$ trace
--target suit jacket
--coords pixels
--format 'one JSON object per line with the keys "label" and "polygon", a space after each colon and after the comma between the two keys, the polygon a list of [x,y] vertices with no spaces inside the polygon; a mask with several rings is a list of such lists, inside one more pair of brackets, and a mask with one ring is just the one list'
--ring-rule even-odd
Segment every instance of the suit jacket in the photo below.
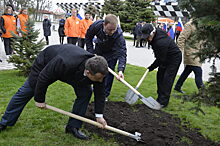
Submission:
{"label": "suit jacket", "polygon": [[50,46],[40,53],[36,59],[32,67],[30,72],[29,77],[30,86],[35,90],[34,97],[35,101],[40,102],[40,103],[45,102],[45,96],[48,86],[55,82],[55,81],[59,80],[75,87],[80,87],[94,85],[95,103],[95,113],[102,114],[103,112],[105,100],[104,93],[104,83],[96,82],[91,81],[88,77],[84,76],[85,64],[86,60],[94,56],[94,55],[88,52],[83,49],[71,44],[66,44],[64,45],[56,45]]}
{"label": "suit jacket", "polygon": [[[103,56],[108,61],[113,59],[117,59],[119,60],[118,67],[118,71],[124,71],[126,64],[127,52],[125,40],[123,36],[123,32],[122,32],[121,28],[118,27],[115,33],[111,36],[106,35],[106,34],[103,30],[103,26],[104,20],[98,20],[91,25],[87,31],[85,40],[86,44],[86,47],[87,51],[88,51],[95,54]],[[93,44],[93,39],[96,37],[95,44],[95,48]]]}
{"label": "suit jacket", "polygon": [[180,49],[178,47],[172,39],[168,36],[166,32],[159,28],[156,28],[156,33],[152,41],[152,42],[149,43],[152,47],[156,60],[152,63],[150,67],[152,70],[160,66],[160,65],[165,66],[166,66],[173,63],[179,62],[179,60],[176,60],[176,62],[173,62],[173,58],[177,58],[175,57],[180,55],[178,54],[181,53]]}

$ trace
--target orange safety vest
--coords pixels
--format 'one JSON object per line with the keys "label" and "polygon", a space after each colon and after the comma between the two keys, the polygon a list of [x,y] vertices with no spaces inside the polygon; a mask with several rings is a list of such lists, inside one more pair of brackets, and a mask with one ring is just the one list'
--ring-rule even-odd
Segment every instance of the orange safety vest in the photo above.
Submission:
{"label": "orange safety vest", "polygon": [[26,32],[27,31],[26,28],[26,24],[28,19],[28,15],[24,14],[19,14],[18,17],[20,21],[21,29],[22,31]]}
{"label": "orange safety vest", "polygon": [[13,37],[11,33],[11,32],[15,32],[13,33],[17,34],[16,27],[16,18],[14,16],[10,15],[3,15],[2,17],[4,20],[4,27],[6,31],[6,33],[3,33],[2,36],[4,38],[9,38]]}
{"label": "orange safety vest", "polygon": [[72,17],[67,18],[66,23],[65,21],[64,31],[66,36],[69,37],[79,37],[80,35],[80,19],[76,17],[70,16]]}
{"label": "orange safety vest", "polygon": [[85,37],[87,30],[89,27],[93,22],[89,19],[87,20],[88,19],[83,19],[82,21],[81,19],[80,26],[80,32],[81,30],[80,38],[85,38]]}

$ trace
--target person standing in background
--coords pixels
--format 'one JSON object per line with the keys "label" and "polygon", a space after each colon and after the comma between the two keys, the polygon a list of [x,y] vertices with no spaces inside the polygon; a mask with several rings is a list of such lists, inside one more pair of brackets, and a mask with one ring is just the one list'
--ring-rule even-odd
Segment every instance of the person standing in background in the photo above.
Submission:
{"label": "person standing in background", "polygon": [[135,26],[134,26],[132,30],[133,38],[133,46],[135,46],[137,37],[137,27],[138,23],[137,22]]}
{"label": "person standing in background", "polygon": [[184,55],[184,62],[185,68],[177,82],[174,89],[175,90],[181,93],[185,93],[185,92],[181,90],[181,88],[184,82],[192,71],[194,72],[195,76],[195,82],[197,86],[198,90],[199,89],[203,86],[204,86],[202,78],[202,67],[201,69],[202,63],[201,65],[199,57],[196,57],[194,53],[195,53],[199,52],[200,46],[203,43],[201,42],[197,42],[193,39],[195,35],[196,28],[194,24],[192,24],[192,20],[190,20],[187,24],[186,22],[185,28],[180,34],[179,39],[178,37],[177,43],[179,47]]}
{"label": "person standing in background", "polygon": [[13,15],[13,12],[12,7],[8,6],[5,9],[4,14],[1,16],[0,21],[0,28],[2,31],[2,35],[1,37],[3,38],[4,44],[6,55],[11,55],[13,52],[13,50],[11,46],[13,40],[13,36],[12,33],[13,33],[17,34],[16,27],[16,19]]}
{"label": "person standing in background", "polygon": [[85,36],[88,29],[91,24],[93,23],[90,19],[90,15],[87,11],[85,14],[85,19],[81,20],[80,25],[80,33],[81,31],[80,35],[80,39],[78,41],[79,47],[84,48],[85,42]]}
{"label": "person standing in background", "polygon": [[65,34],[64,31],[65,20],[63,15],[59,21],[59,26],[58,30],[59,36],[60,44],[63,44]]}
{"label": "person standing in background", "polygon": [[28,20],[28,12],[27,8],[22,8],[19,15],[17,17],[17,27],[19,34],[19,36],[23,36],[22,35],[20,31],[26,32],[27,31],[26,28],[26,24]]}
{"label": "person standing in background", "polygon": [[142,22],[139,22],[137,26],[136,25],[137,39],[136,44],[136,48],[140,48],[141,46],[140,42],[141,44],[142,33],[141,28],[142,30]]}
{"label": "person standing in background", "polygon": [[81,19],[77,18],[77,11],[76,9],[72,9],[72,16],[66,19],[65,25],[64,26],[64,30],[65,34],[67,37],[67,43],[70,44],[76,45],[76,44],[78,40],[79,35],[80,37],[80,20]]}
{"label": "person standing in background", "polygon": [[47,37],[51,36],[51,23],[49,19],[48,20],[48,16],[44,16],[43,25],[44,37],[45,35],[46,40],[46,44],[49,45],[49,38]]}

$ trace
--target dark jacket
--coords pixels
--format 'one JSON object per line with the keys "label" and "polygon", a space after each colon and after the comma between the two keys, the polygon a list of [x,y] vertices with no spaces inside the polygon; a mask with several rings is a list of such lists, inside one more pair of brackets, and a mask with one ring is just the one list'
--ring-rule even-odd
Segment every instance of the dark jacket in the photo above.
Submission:
{"label": "dark jacket", "polygon": [[151,45],[155,55],[156,60],[153,63],[150,67],[151,71],[152,70],[156,68],[161,65],[165,66],[170,64],[171,63],[176,63],[174,62],[169,61],[173,59],[170,58],[172,58],[180,55],[178,54],[181,53],[180,49],[178,47],[172,39],[168,36],[166,32],[165,32],[161,29],[160,28],[156,28],[156,33],[151,43],[149,44]]}
{"label": "dark jacket", "polygon": [[84,75],[85,64],[86,60],[94,56],[94,55],[78,47],[71,44],[66,44],[64,45],[55,45],[47,47],[44,51],[41,52],[35,60],[34,64],[32,66],[31,71],[29,75],[29,81],[31,88],[35,89],[34,96],[35,101],[40,102],[40,103],[45,102],[45,96],[48,86],[55,82],[55,81],[59,80],[73,86],[77,86],[78,87],[83,86],[87,86],[92,84],[94,85],[95,103],[95,113],[99,113],[102,114],[103,112],[105,99],[104,94],[104,84],[99,82],[94,82]]}
{"label": "dark jacket", "polygon": [[66,20],[62,19],[59,21],[59,25],[58,32],[60,37],[64,37],[65,36],[64,29],[65,21]]}
{"label": "dark jacket", "polygon": [[44,19],[43,22],[44,37],[45,36],[50,36],[51,34],[51,23],[49,19]]}
{"label": "dark jacket", "polygon": [[142,26],[143,25],[139,24],[137,25],[136,26],[136,32],[137,36],[142,36]]}
{"label": "dark jacket", "polygon": [[[122,32],[121,28],[118,27],[115,33],[111,36],[106,35],[104,31],[103,30],[103,26],[104,20],[101,20],[94,22],[89,28],[87,31],[85,41],[86,43],[87,51],[91,52],[91,53],[103,56],[108,61],[112,59],[119,59],[118,67],[118,71],[124,71],[126,64],[126,60],[127,56],[126,52],[127,52],[125,40],[123,36],[123,32]],[[94,37],[98,37],[97,38],[95,42],[95,47],[94,49],[93,43],[93,39]]]}

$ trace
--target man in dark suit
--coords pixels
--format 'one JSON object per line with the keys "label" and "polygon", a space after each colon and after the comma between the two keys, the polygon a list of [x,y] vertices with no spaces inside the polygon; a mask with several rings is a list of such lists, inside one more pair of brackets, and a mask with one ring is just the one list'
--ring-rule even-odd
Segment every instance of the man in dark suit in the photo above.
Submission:
{"label": "man in dark suit", "polygon": [[[45,97],[48,86],[58,80],[66,83],[72,86],[74,89],[77,97],[75,101],[73,106],[72,113],[82,116],[84,116],[92,94],[91,84],[93,84],[94,91],[95,97],[95,113],[97,122],[101,123],[103,126],[108,125],[103,117],[104,103],[105,105],[104,86],[103,79],[108,72],[108,67],[107,62],[104,58],[100,56],[96,56],[80,48],[71,44],[64,45],[55,45],[47,47],[44,51],[41,52],[35,60],[28,78],[24,84],[11,99],[10,103],[9,103],[0,123],[0,131],[5,130],[7,126],[13,126],[16,122],[25,106],[33,96],[36,102],[36,106],[40,108],[45,108]],[[88,139],[88,137],[78,129],[82,127],[82,121],[70,118],[66,127],[66,133],[71,133],[76,137],[82,139]]]}
{"label": "man in dark suit", "polygon": [[[117,63],[118,61],[118,74],[120,78],[124,78],[123,73],[125,69],[126,64],[127,52],[125,40],[123,36],[123,33],[121,29],[118,25],[118,21],[116,16],[112,14],[108,14],[105,18],[105,20],[99,20],[95,22],[91,25],[87,31],[85,38],[86,46],[87,51],[91,52],[91,53],[103,56],[107,61],[110,69],[114,70]],[[105,92],[106,100],[110,93],[114,77],[113,75],[109,73],[106,77],[105,80]],[[95,46],[93,45],[93,41],[95,37]]]}
{"label": "man in dark suit", "polygon": [[180,50],[173,40],[168,36],[166,32],[159,28],[156,28],[151,24],[148,23],[143,26],[142,30],[143,36],[141,37],[145,38],[152,47],[156,60],[148,67],[149,71],[153,71],[154,69],[158,67],[157,78],[157,85],[158,91],[157,89],[158,96],[157,100],[161,105],[161,107],[165,107],[168,105],[173,84],[177,73],[182,59],[182,55]]}

